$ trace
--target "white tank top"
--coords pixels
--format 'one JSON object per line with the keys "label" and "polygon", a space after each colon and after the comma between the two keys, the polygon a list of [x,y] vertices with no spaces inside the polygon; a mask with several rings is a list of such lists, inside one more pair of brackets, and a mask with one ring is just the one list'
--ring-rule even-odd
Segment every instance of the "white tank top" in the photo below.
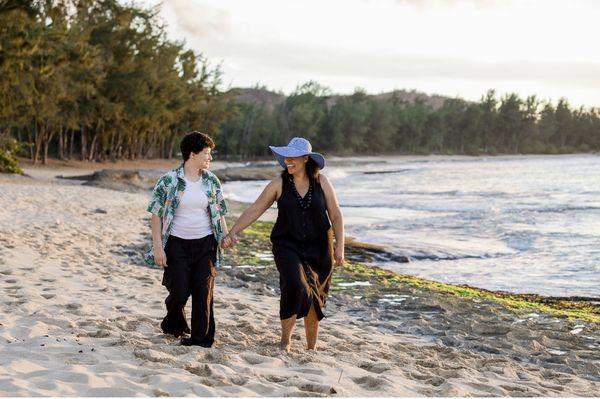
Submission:
{"label": "white tank top", "polygon": [[186,187],[176,211],[172,222],[173,226],[171,231],[171,235],[184,239],[197,239],[202,238],[213,233],[208,212],[208,201],[201,178],[195,182],[189,180],[185,177]]}

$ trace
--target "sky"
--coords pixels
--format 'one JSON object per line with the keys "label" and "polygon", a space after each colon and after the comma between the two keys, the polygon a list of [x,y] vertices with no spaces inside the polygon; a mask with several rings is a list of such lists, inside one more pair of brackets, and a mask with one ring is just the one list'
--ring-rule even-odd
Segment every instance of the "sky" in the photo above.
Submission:
{"label": "sky", "polygon": [[[600,1],[590,0],[273,0],[162,0],[160,16],[167,25],[168,37],[185,41],[187,47],[203,53],[213,65],[222,64],[224,88],[263,85],[270,89],[288,94],[301,84],[310,80],[316,81],[334,93],[349,94],[359,87],[373,94],[400,89],[478,100],[489,89],[495,89],[499,95],[514,91],[523,97],[534,94],[540,99],[555,101],[564,96],[573,106],[600,107]],[[159,0],[143,0],[141,4],[156,5]]]}

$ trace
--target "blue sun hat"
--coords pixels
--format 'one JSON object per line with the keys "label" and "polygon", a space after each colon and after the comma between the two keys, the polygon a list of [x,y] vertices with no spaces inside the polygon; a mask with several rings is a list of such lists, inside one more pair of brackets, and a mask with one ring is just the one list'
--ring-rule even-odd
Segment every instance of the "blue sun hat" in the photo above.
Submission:
{"label": "blue sun hat", "polygon": [[300,137],[295,137],[290,140],[287,146],[280,147],[270,146],[269,147],[274,154],[277,160],[282,167],[282,168],[287,169],[284,160],[285,157],[298,157],[307,155],[314,160],[322,170],[325,166],[325,158],[320,154],[312,151],[312,147],[309,141]]}

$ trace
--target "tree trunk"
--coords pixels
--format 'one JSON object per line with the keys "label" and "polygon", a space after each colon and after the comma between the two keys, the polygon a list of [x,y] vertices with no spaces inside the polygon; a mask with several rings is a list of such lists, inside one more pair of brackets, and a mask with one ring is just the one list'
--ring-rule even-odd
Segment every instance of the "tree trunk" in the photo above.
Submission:
{"label": "tree trunk", "polygon": [[42,163],[43,165],[47,165],[48,155],[48,150],[49,146],[50,138],[46,139],[45,139],[43,143],[43,156]]}
{"label": "tree trunk", "polygon": [[95,152],[98,134],[95,131],[94,133],[90,147],[88,160],[91,161],[95,160]]}
{"label": "tree trunk", "polygon": [[141,139],[141,135],[138,137],[140,137],[137,141],[137,147],[135,153],[135,158],[133,159],[138,159],[143,157],[143,140]]}
{"label": "tree trunk", "polygon": [[87,158],[87,134],[84,126],[82,124],[81,126],[81,131],[80,129],[81,134],[80,147],[80,152],[81,160],[86,160]]}
{"label": "tree trunk", "polygon": [[175,145],[176,140],[176,136],[174,134],[170,141],[167,157],[170,161],[173,157],[173,153]]}
{"label": "tree trunk", "polygon": [[65,133],[63,128],[62,127],[59,131],[58,141],[59,143],[58,154],[58,158],[63,161],[65,150],[64,152],[65,146]]}
{"label": "tree trunk", "polygon": [[74,154],[74,129],[70,129],[69,149],[69,159],[72,159]]}
{"label": "tree trunk", "polygon": [[40,152],[42,144],[42,139],[44,132],[44,127],[39,127],[37,122],[36,121],[35,138],[35,150],[33,162],[35,166],[38,162],[40,158]]}
{"label": "tree trunk", "polygon": [[117,134],[116,147],[116,159],[121,159],[123,155],[122,151],[123,149],[123,141],[122,132],[120,128]]}
{"label": "tree trunk", "polygon": [[48,156],[48,152],[50,144],[56,132],[51,130],[48,126],[46,122],[44,125],[44,129],[42,137],[43,158],[42,161],[43,165],[47,165]]}
{"label": "tree trunk", "polygon": [[114,162],[115,160],[115,132],[116,131],[112,130],[110,136],[108,154],[109,159]]}
{"label": "tree trunk", "polygon": [[35,158],[34,153],[35,150],[34,145],[34,140],[35,136],[32,135],[32,132],[30,128],[27,128],[28,144],[30,145],[28,145],[30,156],[30,160],[33,162]]}

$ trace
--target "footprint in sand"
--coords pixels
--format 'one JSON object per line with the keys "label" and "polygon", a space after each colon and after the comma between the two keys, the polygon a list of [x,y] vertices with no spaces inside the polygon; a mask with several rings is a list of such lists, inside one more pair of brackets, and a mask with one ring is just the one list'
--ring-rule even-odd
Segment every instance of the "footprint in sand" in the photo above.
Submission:
{"label": "footprint in sand", "polygon": [[209,377],[213,375],[213,371],[212,370],[208,364],[203,364],[205,365],[189,365],[184,367],[185,370],[195,375],[202,377]]}
{"label": "footprint in sand", "polygon": [[289,379],[288,378],[283,376],[273,375],[266,375],[264,378],[269,382],[276,383],[280,383],[285,381]]}
{"label": "footprint in sand", "polygon": [[12,270],[0,270],[0,274],[7,275],[12,275],[13,271],[12,273]]}
{"label": "footprint in sand", "polygon": [[417,360],[416,363],[418,365],[425,368],[436,368],[440,365],[439,364],[431,360],[423,359],[421,360]]}
{"label": "footprint in sand", "polygon": [[384,363],[373,363],[365,362],[367,363],[363,363],[359,364],[359,367],[365,370],[376,374],[380,374],[392,368],[390,364]]}
{"label": "footprint in sand", "polygon": [[18,280],[14,279],[8,279],[4,281],[7,283],[12,284],[17,283]]}
{"label": "footprint in sand", "polygon": [[320,375],[324,375],[324,374],[323,370],[319,369],[307,368],[295,368],[292,370],[296,372],[299,374],[305,374]]}
{"label": "footprint in sand", "polygon": [[249,378],[244,376],[239,375],[235,375],[231,377],[230,376],[229,381],[232,383],[239,386],[245,385],[249,380]]}
{"label": "footprint in sand", "polygon": [[465,384],[481,391],[480,392],[476,392],[474,396],[494,395],[497,396],[507,396],[508,393],[503,389],[494,387],[488,384],[482,383],[472,382],[468,382]]}
{"label": "footprint in sand", "polygon": [[248,363],[254,365],[266,363],[272,363],[274,367],[275,366],[280,366],[284,364],[281,360],[260,355],[251,353],[246,353],[248,354],[242,354],[241,357]]}
{"label": "footprint in sand", "polygon": [[313,393],[330,394],[334,394],[338,392],[330,385],[314,383],[315,382],[304,382],[306,383],[301,383],[297,386],[301,391]]}
{"label": "footprint in sand", "polygon": [[540,381],[539,385],[543,387],[551,390],[555,392],[552,393],[556,393],[561,392],[564,390],[564,387],[560,385],[554,384],[553,382],[541,381]]}
{"label": "footprint in sand", "polygon": [[461,377],[461,373],[458,370],[454,369],[439,369],[435,372],[437,372],[439,376],[445,379],[456,378],[457,378]]}
{"label": "footprint in sand", "polygon": [[498,385],[504,390],[508,391],[509,395],[507,396],[534,396],[536,395],[532,395],[528,387],[524,386],[514,385],[503,384],[505,385]]}
{"label": "footprint in sand", "polygon": [[248,310],[249,308],[250,307],[246,305],[238,302],[233,302],[232,304],[235,309],[238,310]]}
{"label": "footprint in sand", "polygon": [[111,336],[111,333],[109,329],[99,328],[97,331],[88,333],[87,335],[90,337],[95,338],[106,338]]}
{"label": "footprint in sand", "polygon": [[437,387],[441,385],[447,381],[443,378],[436,376],[434,376],[430,378],[424,381],[429,385]]}
{"label": "footprint in sand", "polygon": [[57,296],[54,294],[42,294],[41,296],[46,299],[48,300],[53,298]]}
{"label": "footprint in sand", "polygon": [[167,397],[171,396],[170,394],[158,388],[157,388],[153,390],[153,396],[160,397]]}
{"label": "footprint in sand", "polygon": [[380,377],[366,376],[362,376],[364,377],[352,378],[353,382],[359,385],[368,390],[376,390],[380,389],[389,385],[389,383],[384,378]]}
{"label": "footprint in sand", "polygon": [[73,372],[64,372],[62,373],[58,373],[54,378],[59,381],[63,382],[83,384],[88,384],[90,381],[90,377],[88,374]]}
{"label": "footprint in sand", "polygon": [[140,359],[151,362],[172,365],[176,364],[177,360],[176,357],[165,352],[155,350],[151,349],[134,349],[134,356]]}

